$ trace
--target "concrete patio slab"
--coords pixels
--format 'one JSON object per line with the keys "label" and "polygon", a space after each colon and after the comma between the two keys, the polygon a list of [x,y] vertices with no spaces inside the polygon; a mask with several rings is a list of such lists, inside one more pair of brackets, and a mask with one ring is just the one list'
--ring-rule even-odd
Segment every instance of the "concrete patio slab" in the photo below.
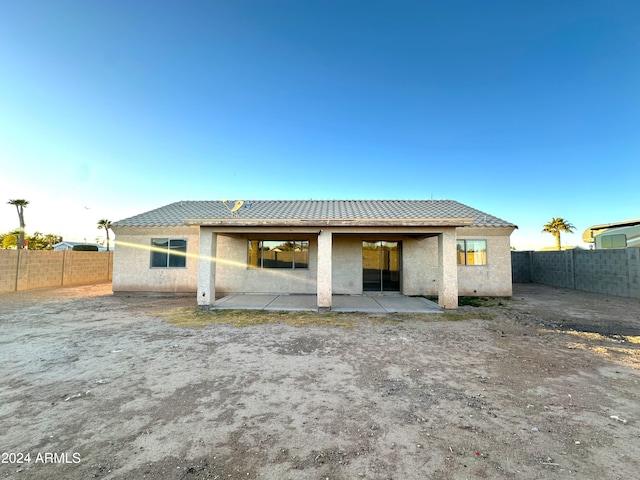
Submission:
{"label": "concrete patio slab", "polygon": [[381,313],[385,313],[385,309],[373,296],[359,295],[334,295],[332,298],[332,311],[345,312],[360,312]]}
{"label": "concrete patio slab", "polygon": [[374,297],[387,312],[395,312],[399,313],[416,312],[440,313],[443,311],[438,304],[422,297],[410,297],[399,295],[390,296],[383,295]]}
{"label": "concrete patio slab", "polygon": [[220,309],[248,309],[263,310],[278,297],[278,295],[246,294],[235,294],[226,296],[218,300],[214,303],[213,308]]}
{"label": "concrete patio slab", "polygon": [[[332,295],[332,311],[341,312],[393,313],[441,313],[442,309],[437,304],[422,297],[410,297],[399,295]],[[216,300],[212,308],[217,309],[281,310],[298,311],[317,311],[317,295],[307,295],[241,294],[231,294]]]}
{"label": "concrete patio slab", "polygon": [[313,311],[317,310],[317,295],[279,295],[272,302],[268,304],[265,310],[277,310],[300,311]]}

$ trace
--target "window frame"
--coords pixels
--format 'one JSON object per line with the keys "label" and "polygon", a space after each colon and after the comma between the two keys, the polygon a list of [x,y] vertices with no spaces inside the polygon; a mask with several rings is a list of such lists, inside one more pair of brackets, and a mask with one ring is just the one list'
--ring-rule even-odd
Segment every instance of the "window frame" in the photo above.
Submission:
{"label": "window frame", "polygon": [[[151,247],[150,254],[150,269],[187,269],[187,259],[188,239],[181,237],[152,237],[150,240]],[[154,265],[154,255],[165,255],[166,260],[165,265]],[[172,253],[172,242],[184,242],[184,248],[180,247],[180,253]],[[161,252],[156,242],[166,240],[167,247],[165,252]],[[182,265],[172,265],[171,259],[176,257],[182,259]],[[178,251],[175,247],[173,250]]]}
{"label": "window frame", "polygon": [[[488,243],[486,239],[456,239],[456,255],[457,265],[461,266],[465,266],[480,267],[488,265]],[[484,242],[484,263],[469,263],[469,255],[468,242]],[[464,263],[460,263],[460,254],[462,252],[464,253]],[[463,247],[461,251],[459,248],[462,241]],[[477,250],[472,251],[476,252]]]}
{"label": "window frame", "polygon": [[[271,270],[309,270],[309,265],[310,239],[290,239],[286,240],[278,239],[254,239],[256,238],[247,240],[247,269],[254,270],[270,269]],[[263,246],[264,242],[275,243],[279,245],[292,242],[293,246],[291,262],[291,266],[265,266],[265,261],[263,254],[264,251]],[[301,244],[306,243],[306,264],[296,260],[295,248],[297,243]],[[251,262],[252,254],[251,255],[252,243],[257,242],[257,265],[253,265]],[[300,251],[304,251],[302,247]]]}

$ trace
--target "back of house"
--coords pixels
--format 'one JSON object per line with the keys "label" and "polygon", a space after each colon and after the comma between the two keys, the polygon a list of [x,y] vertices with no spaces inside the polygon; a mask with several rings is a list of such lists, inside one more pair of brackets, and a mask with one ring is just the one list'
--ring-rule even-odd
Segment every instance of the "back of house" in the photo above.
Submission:
{"label": "back of house", "polygon": [[413,296],[436,296],[443,308],[457,308],[458,295],[491,296],[511,296],[511,274],[510,235],[517,226],[491,215],[452,200],[321,200],[291,201],[257,200],[231,203],[216,201],[187,201],[177,202],[112,224],[118,239],[114,260],[113,293],[166,293],[196,295],[200,306],[212,305],[221,296],[237,293],[317,294],[318,308],[330,308],[332,295],[361,295],[365,293],[395,293]]}

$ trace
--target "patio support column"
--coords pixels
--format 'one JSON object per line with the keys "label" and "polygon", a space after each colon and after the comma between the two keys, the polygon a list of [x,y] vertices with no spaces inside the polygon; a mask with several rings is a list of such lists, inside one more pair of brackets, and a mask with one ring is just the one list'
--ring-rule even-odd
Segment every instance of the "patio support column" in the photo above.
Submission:
{"label": "patio support column", "polygon": [[198,284],[197,303],[199,307],[206,307],[212,305],[215,301],[215,267],[217,244],[217,234],[206,228],[200,227],[199,247],[198,268]]}
{"label": "patio support column", "polygon": [[439,305],[446,309],[458,309],[458,288],[456,246],[456,228],[446,228],[438,237],[438,266],[439,278],[438,301]]}
{"label": "patio support column", "polygon": [[332,302],[332,232],[324,230],[318,234],[317,274],[317,305],[319,310],[327,310],[331,308]]}

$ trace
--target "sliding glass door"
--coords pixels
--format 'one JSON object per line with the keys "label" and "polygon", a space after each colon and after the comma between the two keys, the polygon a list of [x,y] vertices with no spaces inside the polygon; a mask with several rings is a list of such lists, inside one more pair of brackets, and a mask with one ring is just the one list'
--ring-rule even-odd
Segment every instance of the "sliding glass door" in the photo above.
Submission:
{"label": "sliding glass door", "polygon": [[362,253],[363,257],[363,291],[373,292],[394,291],[400,291],[400,242],[377,241],[373,242],[363,241]]}

